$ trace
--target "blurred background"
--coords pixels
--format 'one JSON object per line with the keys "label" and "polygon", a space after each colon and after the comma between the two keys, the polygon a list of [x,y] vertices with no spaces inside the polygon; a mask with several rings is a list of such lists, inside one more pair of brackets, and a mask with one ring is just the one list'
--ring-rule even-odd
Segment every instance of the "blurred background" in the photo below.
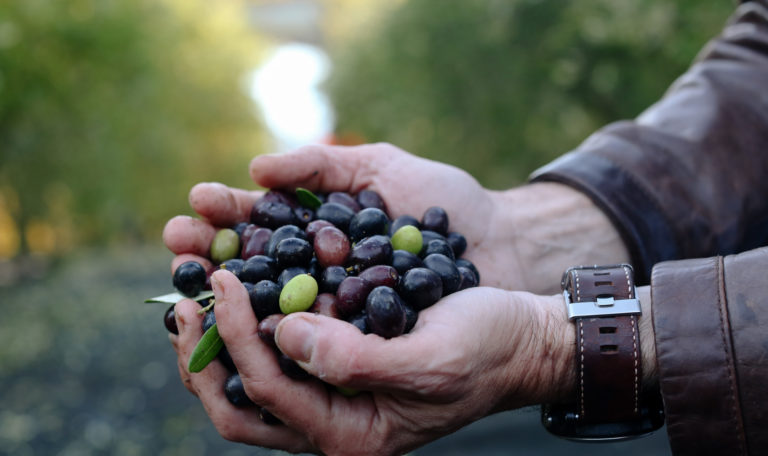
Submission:
{"label": "blurred background", "polygon": [[[144,298],[170,292],[169,254],[160,243],[161,227],[174,214],[191,214],[186,195],[193,183],[212,180],[251,189],[247,165],[256,154],[284,151],[311,142],[355,143],[386,140],[414,153],[463,167],[487,187],[501,189],[522,183],[532,170],[578,145],[591,132],[608,122],[633,117],[659,98],[711,37],[717,34],[735,5],[732,1],[530,0],[64,0],[0,1],[0,295],[0,455],[210,455],[278,454],[223,441],[211,426],[197,401],[182,388],[161,320],[165,306],[142,304]],[[539,428],[536,409],[495,415],[414,454],[607,454],[618,449],[627,454],[664,454],[670,452],[663,432],[639,443],[580,446],[549,437]]]}

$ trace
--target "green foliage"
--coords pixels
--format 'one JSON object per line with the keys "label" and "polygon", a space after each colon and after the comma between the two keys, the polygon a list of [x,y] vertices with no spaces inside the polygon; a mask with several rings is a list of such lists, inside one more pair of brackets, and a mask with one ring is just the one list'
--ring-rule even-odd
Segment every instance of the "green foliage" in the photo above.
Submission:
{"label": "green foliage", "polygon": [[336,111],[338,135],[362,135],[366,141],[388,141],[420,155],[455,164],[471,172],[487,186],[505,188],[520,182],[536,167],[577,146],[589,133],[610,122],[635,116],[661,96],[672,81],[688,67],[700,48],[720,31],[734,4],[728,1],[707,2],[681,1],[584,0],[569,2],[550,0],[407,0],[366,37],[349,43],[339,54],[328,87]]}
{"label": "green foliage", "polygon": [[247,161],[260,150],[263,130],[243,84],[245,74],[255,67],[261,44],[245,27],[240,2],[215,2],[168,0],[76,0],[60,1],[28,0],[0,2],[0,189],[20,230],[33,220],[43,221],[57,228],[68,224],[74,232],[71,242],[107,241],[127,237],[158,237],[164,222],[171,214],[189,212],[186,195],[191,185],[202,180],[220,180],[237,185],[248,185]]}

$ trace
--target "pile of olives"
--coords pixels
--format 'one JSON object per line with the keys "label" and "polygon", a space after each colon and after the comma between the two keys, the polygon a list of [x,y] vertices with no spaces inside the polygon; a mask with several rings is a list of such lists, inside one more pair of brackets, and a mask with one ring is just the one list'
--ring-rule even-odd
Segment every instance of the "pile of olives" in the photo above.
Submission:
{"label": "pile of olives", "polygon": [[[479,285],[479,273],[474,265],[461,257],[467,246],[467,240],[459,233],[449,231],[449,217],[441,207],[429,207],[419,220],[409,214],[390,220],[381,197],[375,191],[364,190],[355,195],[343,192],[316,194],[299,188],[295,193],[278,190],[269,190],[253,205],[249,221],[218,230],[211,244],[209,257],[215,266],[207,271],[199,263],[191,261],[180,265],[173,276],[173,284],[180,293],[193,299],[210,289],[210,275],[218,268],[227,269],[238,277],[248,292],[252,308],[258,321],[258,334],[265,343],[273,348],[282,371],[289,377],[298,380],[306,380],[311,376],[278,349],[274,340],[275,328],[285,315],[294,312],[312,312],[347,321],[364,333],[390,338],[409,332],[415,325],[419,312],[451,293]],[[226,348],[221,346],[216,357],[232,372],[224,387],[227,398],[236,406],[254,406],[244,392],[240,378]],[[215,326],[215,303],[204,306],[203,339],[210,345],[218,336]],[[173,305],[164,316],[166,328],[177,335]],[[262,419],[270,424],[278,421],[262,408]],[[199,370],[209,361],[204,359]],[[338,388],[345,395],[351,392]]]}

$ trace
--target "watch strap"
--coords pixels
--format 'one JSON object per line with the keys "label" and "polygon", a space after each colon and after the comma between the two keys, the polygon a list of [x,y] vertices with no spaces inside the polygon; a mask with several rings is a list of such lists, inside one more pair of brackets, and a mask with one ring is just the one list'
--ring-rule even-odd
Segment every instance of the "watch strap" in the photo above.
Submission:
{"label": "watch strap", "polygon": [[[578,393],[577,406],[580,420],[586,423],[602,423],[632,420],[639,418],[640,382],[642,377],[637,315],[611,315],[607,316],[586,316],[575,319],[577,342],[577,389]],[[572,268],[567,271],[562,284],[574,302],[585,302],[614,301],[635,298],[633,274],[630,265],[616,265],[612,266],[585,268]]]}

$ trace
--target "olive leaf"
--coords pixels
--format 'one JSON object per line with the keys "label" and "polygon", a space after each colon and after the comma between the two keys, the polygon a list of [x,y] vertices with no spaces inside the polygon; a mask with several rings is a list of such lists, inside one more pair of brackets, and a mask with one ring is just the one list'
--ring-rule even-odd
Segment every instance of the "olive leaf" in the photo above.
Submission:
{"label": "olive leaf", "polygon": [[164,295],[146,299],[145,298],[144,303],[157,303],[174,304],[184,299],[191,299],[195,301],[200,301],[206,299],[212,298],[214,295],[213,291],[207,290],[209,291],[203,291],[195,297],[189,297],[176,292],[171,293]]}
{"label": "olive leaf", "polygon": [[188,371],[192,373],[200,372],[204,368],[215,358],[224,345],[224,343],[219,334],[217,324],[214,323],[203,335],[191,354],[188,365]]}
{"label": "olive leaf", "polygon": [[322,201],[312,192],[306,189],[300,187],[296,189],[296,196],[299,203],[303,206],[313,210],[317,210],[322,204]]}

